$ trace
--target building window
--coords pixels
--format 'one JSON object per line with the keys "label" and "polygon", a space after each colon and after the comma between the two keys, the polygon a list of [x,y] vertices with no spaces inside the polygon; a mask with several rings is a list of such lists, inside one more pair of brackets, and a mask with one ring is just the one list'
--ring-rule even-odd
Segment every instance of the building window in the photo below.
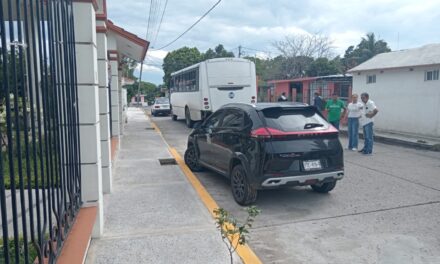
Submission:
{"label": "building window", "polygon": [[376,75],[367,75],[366,78],[367,78],[366,80],[367,84],[374,83],[376,83]]}
{"label": "building window", "polygon": [[425,81],[439,80],[439,70],[437,69],[438,70],[426,71],[425,72]]}

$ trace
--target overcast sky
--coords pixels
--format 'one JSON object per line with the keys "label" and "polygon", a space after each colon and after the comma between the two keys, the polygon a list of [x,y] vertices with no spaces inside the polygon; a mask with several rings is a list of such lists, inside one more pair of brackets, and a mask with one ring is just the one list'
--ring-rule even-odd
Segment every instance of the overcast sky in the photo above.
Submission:
{"label": "overcast sky", "polygon": [[376,36],[387,41],[392,50],[412,48],[431,43],[440,43],[440,0],[411,1],[407,0],[343,0],[311,0],[307,1],[279,0],[222,0],[214,10],[189,32],[172,45],[162,50],[151,50],[166,45],[184,31],[219,0],[169,0],[159,32],[158,28],[162,11],[167,0],[152,0],[154,8],[150,17],[150,28],[147,32],[151,0],[107,0],[108,16],[115,24],[145,39],[148,33],[147,40],[151,42],[147,57],[148,66],[144,66],[143,80],[158,84],[162,83],[163,72],[161,68],[162,60],[168,52],[185,46],[196,47],[202,52],[219,44],[223,44],[227,50],[237,53],[239,44],[249,49],[244,49],[245,55],[276,56],[277,53],[272,43],[292,33],[319,32],[328,36],[332,39],[337,53],[342,55],[348,46],[358,44],[361,38],[368,32],[374,32]]}

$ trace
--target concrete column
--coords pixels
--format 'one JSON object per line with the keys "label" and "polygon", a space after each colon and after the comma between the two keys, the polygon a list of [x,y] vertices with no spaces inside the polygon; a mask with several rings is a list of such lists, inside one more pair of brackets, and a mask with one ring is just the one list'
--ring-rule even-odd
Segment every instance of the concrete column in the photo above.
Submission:
{"label": "concrete column", "polygon": [[110,109],[109,98],[109,86],[108,79],[109,81],[108,70],[107,47],[107,42],[106,27],[104,21],[97,21],[97,45],[98,49],[97,53],[98,61],[98,65],[99,99],[99,106],[101,143],[102,165],[102,183],[103,193],[110,193],[112,189],[111,150],[110,120],[109,119],[110,115],[109,113]]}
{"label": "concrete column", "polygon": [[73,9],[75,25],[75,29],[78,91],[79,97],[79,114],[81,157],[81,177],[82,198],[83,206],[98,206],[98,213],[92,236],[95,237],[101,237],[103,230],[103,206],[102,183],[101,144],[99,113],[98,76],[95,10],[92,1],[74,0]]}
{"label": "concrete column", "polygon": [[125,112],[124,101],[125,101],[123,97],[122,78],[122,68],[119,68],[118,70],[119,82],[119,101],[120,105],[119,110],[120,131],[120,135],[123,135],[124,133],[124,129],[125,117],[124,119]]}
{"label": "concrete column", "polygon": [[[121,136],[120,135],[120,97],[119,92],[120,88],[119,85],[118,64],[117,53],[110,53],[110,60],[109,58],[111,69],[111,100],[112,122],[112,136],[117,137]],[[116,58],[114,57],[115,55],[113,54],[116,54]]]}

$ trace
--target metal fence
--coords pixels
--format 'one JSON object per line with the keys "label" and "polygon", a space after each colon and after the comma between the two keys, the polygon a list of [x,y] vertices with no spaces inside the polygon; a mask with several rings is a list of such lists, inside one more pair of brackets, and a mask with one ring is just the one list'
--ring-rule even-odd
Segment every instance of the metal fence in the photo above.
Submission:
{"label": "metal fence", "polygon": [[80,188],[81,184],[78,116],[75,48],[72,4],[70,0],[0,0],[0,33],[1,37],[0,72],[1,91],[0,96],[0,134],[1,138],[0,165],[0,198],[2,231],[0,263],[54,263],[61,249],[81,205]]}

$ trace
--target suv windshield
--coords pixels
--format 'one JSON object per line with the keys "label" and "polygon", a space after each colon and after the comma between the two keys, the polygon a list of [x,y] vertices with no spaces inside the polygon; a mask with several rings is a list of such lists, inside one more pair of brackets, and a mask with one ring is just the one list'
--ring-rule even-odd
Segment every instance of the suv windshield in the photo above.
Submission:
{"label": "suv windshield", "polygon": [[155,104],[169,104],[169,99],[167,98],[158,98],[155,100]]}
{"label": "suv windshield", "polygon": [[267,126],[285,132],[304,131],[312,129],[327,129],[328,125],[324,118],[311,109],[287,109],[287,110],[276,108],[270,108],[262,111],[266,122]]}

